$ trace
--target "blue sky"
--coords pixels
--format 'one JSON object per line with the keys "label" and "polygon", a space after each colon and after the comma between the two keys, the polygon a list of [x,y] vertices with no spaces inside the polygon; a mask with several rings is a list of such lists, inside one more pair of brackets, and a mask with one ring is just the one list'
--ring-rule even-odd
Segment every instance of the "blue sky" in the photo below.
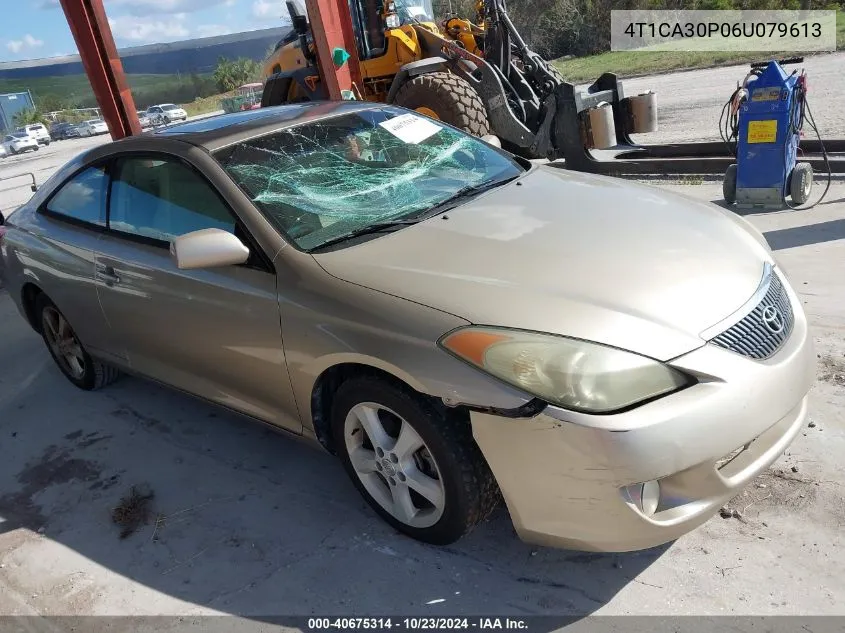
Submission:
{"label": "blue sky", "polygon": [[[129,46],[172,41],[280,26],[282,18],[286,13],[284,0],[103,0],[117,45],[121,48]],[[0,62],[40,58],[76,53],[76,47],[58,0],[0,0],[0,22]]]}

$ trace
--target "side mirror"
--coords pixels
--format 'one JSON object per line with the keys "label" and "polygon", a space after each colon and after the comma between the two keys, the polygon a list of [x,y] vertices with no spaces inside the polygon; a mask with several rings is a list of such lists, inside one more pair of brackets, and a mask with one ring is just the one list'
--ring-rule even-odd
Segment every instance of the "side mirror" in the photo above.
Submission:
{"label": "side mirror", "polygon": [[220,267],[241,264],[247,261],[250,253],[249,249],[234,235],[221,229],[209,228],[188,233],[174,239],[171,243],[170,253],[179,269],[195,269]]}

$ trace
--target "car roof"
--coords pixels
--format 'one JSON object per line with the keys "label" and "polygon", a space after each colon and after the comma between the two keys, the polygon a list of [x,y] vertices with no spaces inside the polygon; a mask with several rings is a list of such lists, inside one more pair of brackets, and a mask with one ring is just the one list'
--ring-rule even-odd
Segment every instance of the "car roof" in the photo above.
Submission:
{"label": "car roof", "polygon": [[[343,101],[339,102],[321,101],[270,107],[218,115],[175,125],[145,135],[145,137],[174,138],[213,151],[244,140],[325,118],[353,112],[388,107],[383,104],[355,101]],[[133,139],[129,138],[117,143],[125,143]]]}

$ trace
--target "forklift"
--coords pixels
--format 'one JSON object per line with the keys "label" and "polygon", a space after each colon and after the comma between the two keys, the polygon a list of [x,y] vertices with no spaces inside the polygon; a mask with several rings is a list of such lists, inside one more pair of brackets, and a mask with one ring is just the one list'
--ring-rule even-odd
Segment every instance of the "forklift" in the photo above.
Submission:
{"label": "forklift", "polygon": [[[611,74],[601,81],[613,84],[614,93],[611,97],[627,114],[615,121],[615,112],[601,103],[606,95],[592,96],[577,93],[548,62],[531,49],[521,37],[506,10],[505,0],[478,0],[475,20],[449,14],[440,26],[435,22],[431,0],[350,0],[349,5],[361,81],[356,98],[401,106],[445,122],[477,136],[495,135],[503,148],[527,158],[557,159],[563,156],[572,131],[564,120],[574,107],[584,113],[575,132],[579,146],[606,147],[615,144],[615,125],[623,125],[625,133],[642,133],[656,130],[654,93],[623,99],[621,86]],[[293,29],[288,37],[281,41],[265,64],[265,84],[262,107],[329,98],[319,71],[315,46],[303,0],[286,1]]]}

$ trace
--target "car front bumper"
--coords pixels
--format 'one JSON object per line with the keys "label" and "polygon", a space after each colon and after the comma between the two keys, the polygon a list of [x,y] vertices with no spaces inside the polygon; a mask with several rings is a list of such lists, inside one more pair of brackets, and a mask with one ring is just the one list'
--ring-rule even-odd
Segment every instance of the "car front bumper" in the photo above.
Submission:
{"label": "car front bumper", "polygon": [[[550,407],[536,417],[512,419],[475,411],[471,415],[473,433],[500,486],[515,527],[522,540],[543,545],[590,551],[630,551],[656,546],[675,539],[705,522],[757,475],[769,467],[791,443],[807,419],[807,394],[815,378],[815,357],[807,322],[796,296],[789,290],[796,317],[792,334],[776,354],[765,361],[755,361],[709,344],[672,361],[672,365],[698,376],[698,384],[630,411],[608,416],[592,416]],[[642,511],[638,502],[639,483],[658,481],[661,499],[653,515]]]}

